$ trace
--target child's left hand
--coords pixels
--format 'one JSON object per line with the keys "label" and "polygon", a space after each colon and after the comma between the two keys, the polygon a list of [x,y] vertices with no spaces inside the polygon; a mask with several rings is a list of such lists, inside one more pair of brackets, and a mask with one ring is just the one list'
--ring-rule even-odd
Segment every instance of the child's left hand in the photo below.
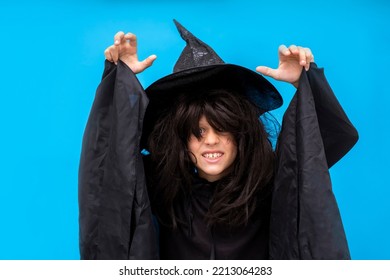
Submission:
{"label": "child's left hand", "polygon": [[291,83],[297,88],[298,86],[299,78],[303,67],[309,71],[310,63],[314,61],[314,57],[310,49],[298,46],[292,45],[288,48],[284,45],[281,45],[278,50],[279,58],[279,65],[277,69],[273,69],[269,67],[263,66],[258,66],[255,70],[264,75],[269,76],[275,79]]}

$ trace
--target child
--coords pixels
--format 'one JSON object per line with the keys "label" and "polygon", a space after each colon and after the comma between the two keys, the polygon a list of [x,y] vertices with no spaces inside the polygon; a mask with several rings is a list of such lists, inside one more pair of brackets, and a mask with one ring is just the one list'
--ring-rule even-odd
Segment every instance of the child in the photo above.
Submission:
{"label": "child", "polygon": [[[152,56],[141,62],[137,59],[137,45],[135,35],[120,32],[114,36],[115,44],[106,49],[106,69],[93,106],[84,137],[80,169],[80,241],[81,257],[91,259],[270,259],[341,259],[350,257],[339,213],[331,189],[328,168],[340,159],[357,142],[357,133],[335,98],[321,71],[317,69],[310,49],[293,46],[279,48],[279,68],[274,70],[263,66],[256,69],[261,73],[293,84],[298,90],[285,114],[277,149],[274,153],[264,125],[258,118],[265,113],[282,105],[282,98],[275,88],[262,76],[242,67],[225,63],[212,49],[175,22],[187,45],[175,66],[174,73],[155,82],[144,91],[134,75],[151,66],[156,57]],[[141,159],[140,149],[147,149],[151,154]],[[158,235],[153,225],[152,212],[156,218]]]}

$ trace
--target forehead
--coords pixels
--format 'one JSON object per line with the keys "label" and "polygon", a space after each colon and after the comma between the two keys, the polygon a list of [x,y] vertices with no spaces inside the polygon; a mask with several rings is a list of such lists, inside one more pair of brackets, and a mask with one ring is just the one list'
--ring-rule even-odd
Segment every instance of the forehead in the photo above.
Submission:
{"label": "forehead", "polygon": [[203,114],[199,119],[199,125],[206,126],[210,126],[210,124],[207,119]]}

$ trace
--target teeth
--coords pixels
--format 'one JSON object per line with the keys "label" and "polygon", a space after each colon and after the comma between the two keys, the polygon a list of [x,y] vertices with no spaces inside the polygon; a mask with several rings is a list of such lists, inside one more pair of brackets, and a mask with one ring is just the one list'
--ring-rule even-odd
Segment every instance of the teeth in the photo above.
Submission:
{"label": "teeth", "polygon": [[207,153],[203,155],[205,156],[204,157],[212,159],[217,158],[222,156],[222,153]]}

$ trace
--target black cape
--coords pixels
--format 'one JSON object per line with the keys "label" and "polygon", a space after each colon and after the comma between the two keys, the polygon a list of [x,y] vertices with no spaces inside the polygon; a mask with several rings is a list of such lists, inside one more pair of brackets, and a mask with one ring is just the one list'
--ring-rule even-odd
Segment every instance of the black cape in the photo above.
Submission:
{"label": "black cape", "polygon": [[[157,237],[145,182],[144,170],[140,148],[143,120],[148,100],[143,88],[132,71],[120,60],[117,66],[106,61],[102,80],[97,90],[95,98],[84,134],[79,171],[79,213],[80,235],[80,255],[82,259],[158,259]],[[328,169],[340,159],[351,149],[358,139],[357,132],[342,109],[326,80],[323,71],[312,63],[309,71],[302,71],[299,87],[284,115],[281,131],[276,150],[278,160],[272,202],[269,249],[271,259],[349,259],[350,255],[338,207],[333,194]]]}

